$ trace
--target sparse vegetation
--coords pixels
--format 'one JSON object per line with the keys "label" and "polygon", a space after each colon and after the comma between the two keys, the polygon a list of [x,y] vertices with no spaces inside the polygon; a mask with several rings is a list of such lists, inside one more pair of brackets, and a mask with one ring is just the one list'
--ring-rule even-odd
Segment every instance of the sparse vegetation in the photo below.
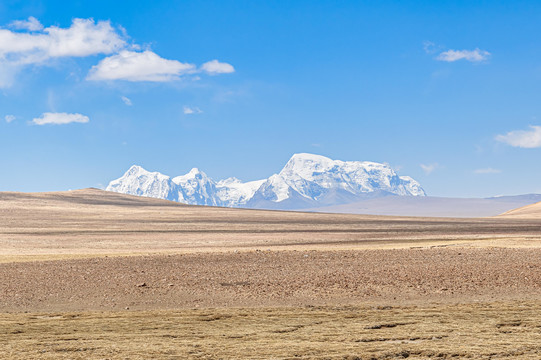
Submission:
{"label": "sparse vegetation", "polygon": [[541,302],[539,221],[535,219],[444,219],[371,217],[348,215],[291,213],[191,207],[159,201],[89,190],[61,194],[5,194],[0,206],[0,271],[3,275],[0,292],[0,359],[322,359],[351,359],[541,358]]}
{"label": "sparse vegetation", "polygon": [[147,359],[152,358],[175,359],[286,359],[303,358],[326,359],[384,359],[407,358],[419,359],[476,358],[515,358],[532,359],[541,357],[541,302],[508,302],[500,303],[438,305],[423,307],[330,307],[195,309],[176,311],[166,311],[23,314],[1,314],[0,319],[0,359]]}

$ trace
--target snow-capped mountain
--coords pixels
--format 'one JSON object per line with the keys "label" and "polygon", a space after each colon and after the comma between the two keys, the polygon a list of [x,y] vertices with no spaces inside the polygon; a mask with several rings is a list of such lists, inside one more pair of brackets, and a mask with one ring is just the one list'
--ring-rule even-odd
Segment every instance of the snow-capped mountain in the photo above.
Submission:
{"label": "snow-capped mountain", "polygon": [[150,172],[139,166],[134,165],[120,178],[110,182],[105,190],[121,193],[151,197],[175,201],[187,204],[234,207],[244,205],[253,195],[265,180],[255,181],[243,183],[234,177],[216,183],[203,172],[195,167],[187,174],[171,178],[158,172]]}
{"label": "snow-capped mountain", "polygon": [[[293,155],[279,174],[273,175],[262,184],[248,204],[252,207],[291,208],[302,208],[316,205],[346,203],[352,202],[368,196],[379,196],[393,194],[397,195],[422,196],[427,195],[419,183],[409,177],[397,175],[391,167],[385,164],[370,162],[332,160],[323,156],[303,153]],[[272,200],[276,205],[268,204]]]}
{"label": "snow-capped mountain", "polygon": [[217,190],[216,183],[203,172],[196,168],[193,168],[189,173],[173,178],[172,181],[176,186],[178,190],[178,201],[187,204],[207,205],[214,206],[221,206],[225,205],[217,195]]}
{"label": "snow-capped mountain", "polygon": [[139,166],[135,165],[128,169],[128,170],[121,178],[111,181],[105,190],[121,193],[142,196],[164,199],[175,201],[180,201],[177,186],[171,181],[170,177],[157,172],[149,172]]}
{"label": "snow-capped mountain", "polygon": [[159,198],[195,205],[288,209],[299,209],[314,206],[344,204],[368,197],[375,197],[387,195],[414,196],[426,196],[425,192],[418,182],[407,176],[399,176],[389,165],[371,162],[347,161],[333,160],[323,156],[303,153],[294,155],[280,172],[271,176],[267,179],[243,183],[235,177],[215,182],[203,172],[195,168],[185,175],[172,178],[157,172],[149,172],[138,166],[133,166],[120,178],[111,182],[105,190],[129,194]]}
{"label": "snow-capped mountain", "polygon": [[219,181],[216,185],[217,191],[217,196],[225,203],[230,205],[226,206],[237,206],[246,204],[253,196],[255,192],[259,189],[261,185],[266,180],[258,180],[244,183],[238,179],[234,177]]}

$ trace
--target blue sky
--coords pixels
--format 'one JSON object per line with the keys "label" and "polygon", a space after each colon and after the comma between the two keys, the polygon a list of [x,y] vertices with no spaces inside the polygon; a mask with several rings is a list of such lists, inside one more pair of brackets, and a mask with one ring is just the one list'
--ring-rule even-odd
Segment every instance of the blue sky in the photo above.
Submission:
{"label": "blue sky", "polygon": [[541,114],[541,3],[516,1],[437,1],[260,1],[96,1],[1,1],[0,6],[0,191],[47,191],[104,186],[134,164],[170,175],[181,175],[198,166],[215,180],[232,176],[245,180],[263,179],[280,170],[294,152],[311,152],[342,160],[365,160],[390,163],[401,174],[416,178],[430,195],[466,197],[541,192]]}

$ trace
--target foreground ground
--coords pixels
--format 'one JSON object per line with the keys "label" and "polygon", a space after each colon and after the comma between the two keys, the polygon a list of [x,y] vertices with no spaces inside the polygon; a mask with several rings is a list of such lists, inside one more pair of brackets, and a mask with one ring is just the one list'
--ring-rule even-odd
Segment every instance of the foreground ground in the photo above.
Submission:
{"label": "foreground ground", "polygon": [[184,359],[188,358],[201,359],[291,359],[306,358],[327,359],[472,358],[497,359],[506,358],[537,359],[541,358],[541,304],[524,302],[448,305],[413,307],[394,307],[386,306],[356,307],[248,308],[242,309],[234,308],[141,312],[108,312],[17,314],[5,314],[0,317],[0,358],[11,359]]}
{"label": "foreground ground", "polygon": [[404,218],[223,209],[185,206],[163,201],[111,194],[96,190],[43,194],[0,193],[0,358],[26,359],[87,358],[95,359],[274,358],[386,359],[393,358],[541,358],[541,221],[528,210],[516,215],[487,219]]}

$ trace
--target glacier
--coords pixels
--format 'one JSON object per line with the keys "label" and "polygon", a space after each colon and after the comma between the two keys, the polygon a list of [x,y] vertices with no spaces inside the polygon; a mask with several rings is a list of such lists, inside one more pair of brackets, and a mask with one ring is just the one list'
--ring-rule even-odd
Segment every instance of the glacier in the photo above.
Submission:
{"label": "glacier", "polygon": [[349,161],[333,160],[324,156],[304,153],[293,155],[280,172],[265,179],[247,182],[234,178],[230,178],[216,182],[199,169],[193,168],[189,173],[172,178],[158,172],[150,172],[134,164],[123,176],[110,182],[106,190],[120,193],[164,199],[194,205],[275,209],[300,209],[321,206],[344,204],[368,198],[392,195],[403,196],[426,196],[425,192],[418,182],[407,176],[400,176],[387,164],[365,161]]}

